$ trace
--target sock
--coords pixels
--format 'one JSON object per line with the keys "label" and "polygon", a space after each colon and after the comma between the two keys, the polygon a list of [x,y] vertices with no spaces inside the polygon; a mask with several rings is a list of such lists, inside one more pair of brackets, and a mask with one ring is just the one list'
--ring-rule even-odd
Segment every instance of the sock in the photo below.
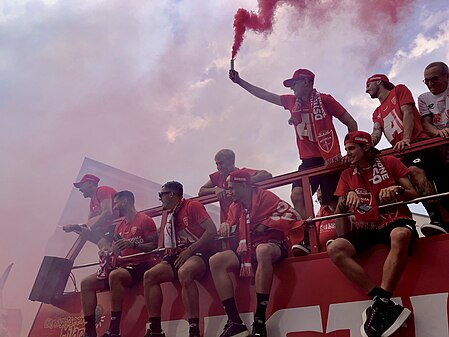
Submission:
{"label": "sock", "polygon": [[149,317],[150,328],[152,332],[158,333],[162,332],[161,325],[161,317],[151,317],[150,319]]}
{"label": "sock", "polygon": [[257,303],[255,317],[265,322],[266,320],[266,311],[269,300],[269,294],[266,294],[256,293]]}
{"label": "sock", "polygon": [[242,321],[240,317],[236,306],[235,300],[233,297],[226,300],[222,301],[225,311],[227,315],[230,320],[236,323],[242,324]]}
{"label": "sock", "polygon": [[91,315],[87,316],[84,316],[85,329],[85,333],[90,337],[95,337],[97,336],[96,332],[95,323],[95,315]]}
{"label": "sock", "polygon": [[392,294],[392,293],[385,290],[381,288],[376,286],[367,294],[375,301],[379,304],[388,304],[391,298]]}
{"label": "sock", "polygon": [[111,320],[110,325],[108,330],[112,333],[115,334],[119,334],[120,330],[120,324],[121,316],[122,312],[120,311],[116,312],[111,312]]}
{"label": "sock", "polygon": [[200,333],[199,328],[199,318],[190,318],[188,319],[189,325],[189,336],[199,336]]}

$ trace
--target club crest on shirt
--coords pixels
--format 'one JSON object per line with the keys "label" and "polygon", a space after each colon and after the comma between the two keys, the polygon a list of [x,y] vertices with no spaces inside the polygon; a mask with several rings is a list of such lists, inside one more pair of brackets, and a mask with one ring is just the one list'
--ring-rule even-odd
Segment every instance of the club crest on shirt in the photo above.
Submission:
{"label": "club crest on shirt", "polygon": [[396,104],[397,100],[396,96],[394,96],[391,100],[391,102],[394,106]]}
{"label": "club crest on shirt", "polygon": [[186,227],[188,227],[188,217],[187,216],[183,218],[183,222]]}
{"label": "club crest on shirt", "polygon": [[[356,188],[355,191],[360,200],[360,203],[368,205],[371,205],[372,201],[372,195],[369,191],[364,188]],[[360,209],[357,209],[356,211],[361,214],[365,214],[366,212]]]}
{"label": "club crest on shirt", "polygon": [[131,229],[131,234],[134,236],[135,235],[137,231],[137,227],[133,226]]}
{"label": "club crest on shirt", "polygon": [[321,130],[317,136],[318,143],[320,148],[327,153],[329,153],[333,147],[334,141],[334,133],[330,130],[323,130],[322,132]]}

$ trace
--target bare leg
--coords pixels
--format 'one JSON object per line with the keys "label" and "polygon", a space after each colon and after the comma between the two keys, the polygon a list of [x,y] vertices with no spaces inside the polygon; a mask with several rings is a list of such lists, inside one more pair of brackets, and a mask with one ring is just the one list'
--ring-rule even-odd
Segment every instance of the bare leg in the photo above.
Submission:
{"label": "bare leg", "polygon": [[304,195],[302,187],[294,187],[291,192],[291,200],[295,209],[300,215],[302,219],[306,219],[307,217],[305,207]]}
{"label": "bare leg", "polygon": [[234,287],[231,279],[228,273],[234,270],[238,270],[240,264],[237,256],[232,250],[227,250],[217,253],[211,257],[209,261],[212,277],[217,291],[221,301],[234,297]]}
{"label": "bare leg", "polygon": [[206,270],[206,266],[204,262],[200,257],[196,256],[192,256],[181,266],[178,272],[179,281],[182,287],[182,296],[183,302],[186,312],[187,318],[199,318],[199,298],[198,289],[197,285],[195,281],[201,278],[205,274]]}
{"label": "bare leg", "polygon": [[131,276],[127,270],[122,268],[114,270],[109,274],[109,280],[111,300],[111,312],[117,312],[122,310],[122,305],[124,296],[125,288],[130,286],[132,282]]}
{"label": "bare leg", "polygon": [[95,274],[88,276],[81,281],[81,299],[83,310],[84,316],[94,315],[97,304],[97,300],[96,293],[98,291],[105,290],[105,280],[98,280]]}
{"label": "bare leg", "polygon": [[255,287],[257,293],[268,294],[270,293],[272,284],[273,276],[273,263],[278,260],[281,256],[281,250],[277,245],[269,243],[265,243],[263,244],[259,244],[256,248],[256,257],[258,264],[255,276]]}
{"label": "bare leg", "polygon": [[163,298],[162,291],[160,285],[162,283],[172,281],[174,280],[174,276],[172,268],[167,262],[163,261],[150,269],[144,274],[144,295],[149,317],[161,317],[161,310]]}
{"label": "bare leg", "polygon": [[353,258],[356,253],[355,249],[349,241],[345,239],[341,238],[337,238],[327,247],[327,251],[329,256],[332,260],[348,279],[359,286],[367,293],[373,289],[375,285],[371,280],[365,271]]}
{"label": "bare leg", "polygon": [[410,242],[412,239],[412,234],[410,230],[406,228],[396,228],[390,233],[391,241],[391,248],[383,267],[382,288],[392,293],[395,289],[406,266],[408,259],[408,251]]}

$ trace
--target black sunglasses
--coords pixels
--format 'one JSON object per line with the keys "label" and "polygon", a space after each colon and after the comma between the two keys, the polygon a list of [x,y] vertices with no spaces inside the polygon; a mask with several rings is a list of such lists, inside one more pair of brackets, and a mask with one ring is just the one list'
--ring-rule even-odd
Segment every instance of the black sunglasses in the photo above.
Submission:
{"label": "black sunglasses", "polygon": [[164,192],[160,192],[158,193],[159,197],[159,199],[161,199],[163,195],[168,194],[173,192],[167,191]]}

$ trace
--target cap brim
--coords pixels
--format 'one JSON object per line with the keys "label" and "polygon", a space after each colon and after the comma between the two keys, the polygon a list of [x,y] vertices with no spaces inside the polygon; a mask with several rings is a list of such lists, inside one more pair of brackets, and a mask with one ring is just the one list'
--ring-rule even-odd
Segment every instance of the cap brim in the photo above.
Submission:
{"label": "cap brim", "polygon": [[283,82],[283,85],[288,88],[291,88],[293,86],[297,79],[295,79],[291,78],[293,79],[288,79]]}
{"label": "cap brim", "polygon": [[77,183],[73,183],[74,187],[78,188],[84,183],[82,182],[75,182]]}

